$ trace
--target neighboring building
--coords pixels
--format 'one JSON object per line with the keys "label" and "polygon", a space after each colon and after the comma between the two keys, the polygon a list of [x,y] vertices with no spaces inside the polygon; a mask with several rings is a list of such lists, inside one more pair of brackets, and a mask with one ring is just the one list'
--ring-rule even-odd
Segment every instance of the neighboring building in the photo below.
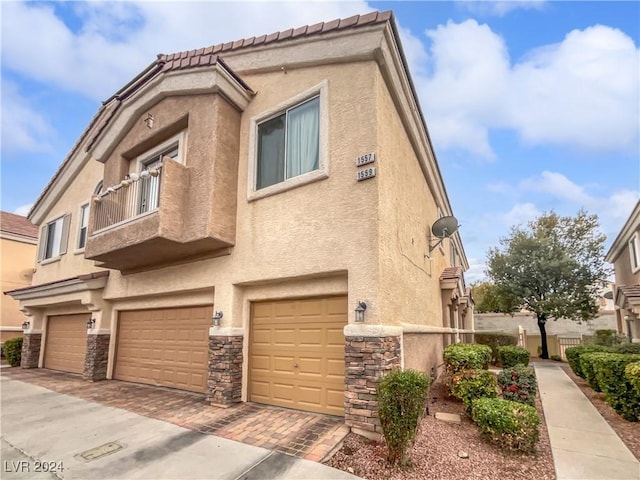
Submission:
{"label": "neighboring building", "polygon": [[[12,290],[30,285],[34,271],[38,233],[38,229],[25,217],[6,212],[0,212],[0,250],[2,259],[1,286],[2,291]],[[26,318],[20,310],[19,302],[7,295],[0,295],[0,343],[4,343],[8,339],[22,336],[22,325]]]}
{"label": "neighboring building", "polygon": [[347,423],[360,433],[379,431],[374,392],[381,374],[397,366],[433,373],[441,366],[443,345],[473,333],[473,304],[462,279],[468,263],[457,231],[438,246],[430,231],[435,220],[452,212],[391,13],[372,13],[171,55],[162,55],[103,105],[34,206],[30,219],[41,228],[37,271],[33,286],[10,292],[31,316],[23,351],[23,367],[41,367],[79,373],[89,380],[111,378],[201,392],[215,405],[249,401],[345,416]]}
{"label": "neighboring building", "polygon": [[639,201],[614,241],[606,256],[606,261],[614,265],[615,279],[615,290],[613,298],[615,303],[618,331],[625,334],[631,341],[640,342],[640,211],[640,201]]}

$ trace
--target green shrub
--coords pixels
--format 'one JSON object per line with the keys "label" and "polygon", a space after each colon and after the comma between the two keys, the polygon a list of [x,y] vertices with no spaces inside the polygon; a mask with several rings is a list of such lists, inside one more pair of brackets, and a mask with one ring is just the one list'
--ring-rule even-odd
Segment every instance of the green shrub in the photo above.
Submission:
{"label": "green shrub", "polygon": [[563,361],[561,357],[562,356],[556,355],[550,355],[550,357],[549,358],[554,361],[558,361],[561,362]]}
{"label": "green shrub", "polygon": [[564,351],[570,366],[575,374],[585,379],[585,375],[582,370],[580,360],[580,356],[585,353],[610,351],[607,347],[596,345],[588,344],[573,347],[569,347]]}
{"label": "green shrub", "polygon": [[613,352],[623,354],[640,354],[640,343],[623,343],[613,347]]}
{"label": "green shrub", "polygon": [[14,367],[20,366],[21,360],[21,353],[23,341],[22,337],[10,339],[5,341],[3,349],[5,357],[11,366]]}
{"label": "green shrub", "polygon": [[487,369],[491,360],[491,348],[485,345],[459,343],[461,344],[453,344],[448,346],[444,349],[443,356],[446,366],[447,373],[451,375],[466,369]]}
{"label": "green shrub", "polygon": [[423,373],[411,370],[394,370],[383,377],[377,389],[378,413],[388,450],[388,460],[392,463],[406,464],[407,458],[407,449],[416,435],[420,420],[424,414],[427,397],[430,384],[430,379]]}
{"label": "green shrub", "polygon": [[625,376],[628,382],[634,387],[636,392],[639,397],[640,395],[640,362],[634,362],[628,364],[625,369]]}
{"label": "green shrub", "polygon": [[605,398],[608,404],[612,407],[624,418],[629,421],[636,421],[640,420],[640,396],[634,386],[628,379],[625,374],[627,365],[640,361],[640,355],[636,355],[609,353],[603,353],[599,354],[589,354],[590,358],[590,362],[595,372],[597,379],[597,383],[605,394]]}
{"label": "green shrub", "polygon": [[610,346],[614,346],[623,342],[625,337],[617,335],[616,330],[610,329],[600,329],[595,331],[595,335],[592,340],[595,345]]}
{"label": "green shrub", "polygon": [[513,367],[503,369],[498,375],[497,381],[504,399],[518,402],[534,406],[537,392],[537,383],[535,373],[532,367],[521,365],[517,365]]}
{"label": "green shrub", "polygon": [[539,438],[539,430],[540,420],[537,412],[534,407],[516,402],[501,399],[481,398],[473,401],[472,412],[472,418],[486,437],[503,448],[528,452],[533,450]]}
{"label": "green shrub", "polygon": [[474,399],[485,397],[493,398],[497,397],[497,384],[495,375],[487,370],[477,369],[468,369],[454,374],[452,378],[451,393],[457,398],[463,402],[468,412],[470,412],[472,403]]}
{"label": "green shrub", "polygon": [[518,341],[518,337],[514,335],[495,333],[476,333],[474,337],[476,343],[489,346],[492,351],[492,363],[497,363],[498,357],[497,348],[501,346],[516,346]]}
{"label": "green shrub", "polygon": [[591,352],[580,355],[580,359],[581,369],[584,375],[585,379],[593,390],[597,392],[601,392],[601,388],[598,381],[594,367],[594,360],[599,356],[606,355],[610,355],[610,352]]}
{"label": "green shrub", "polygon": [[527,366],[529,362],[530,358],[530,354],[527,349],[517,346],[503,346],[498,348],[498,355],[500,362],[504,368],[508,368],[520,364]]}

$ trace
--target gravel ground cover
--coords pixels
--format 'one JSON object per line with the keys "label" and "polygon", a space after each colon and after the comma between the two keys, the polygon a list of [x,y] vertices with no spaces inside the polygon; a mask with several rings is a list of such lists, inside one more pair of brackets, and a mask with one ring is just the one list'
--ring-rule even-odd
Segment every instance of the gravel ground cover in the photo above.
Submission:
{"label": "gravel ground cover", "polygon": [[[483,440],[479,430],[469,417],[464,414],[464,407],[454,399],[446,398],[444,388],[441,383],[436,383],[430,391],[429,415],[422,420],[420,428],[410,455],[412,461],[409,466],[402,468],[390,466],[386,461],[386,448],[384,443],[372,442],[354,434],[348,434],[342,447],[326,464],[370,480],[407,480],[416,479],[443,480],[456,479],[545,480],[556,479],[549,440],[540,402],[537,398],[536,405],[541,418],[540,439],[535,453],[527,455],[505,452]],[[434,419],[435,412],[458,413],[462,418],[461,424],[449,423]]]}

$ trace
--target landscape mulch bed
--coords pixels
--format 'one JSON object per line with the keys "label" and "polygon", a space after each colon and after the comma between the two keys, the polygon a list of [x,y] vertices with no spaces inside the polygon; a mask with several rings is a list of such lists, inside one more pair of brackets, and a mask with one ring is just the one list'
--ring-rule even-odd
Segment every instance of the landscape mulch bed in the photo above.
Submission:
{"label": "landscape mulch bed", "polygon": [[[536,405],[541,418],[540,439],[534,454],[509,453],[485,441],[477,427],[465,413],[462,404],[452,399],[446,398],[444,386],[438,381],[432,388],[430,393],[429,414],[423,419],[413,447],[410,452],[411,464],[403,468],[390,466],[386,461],[386,447],[384,443],[372,442],[352,433],[347,436],[342,447],[326,464],[370,480],[399,480],[492,479],[509,480],[513,479],[540,480],[556,479],[551,450],[541,404],[538,397]],[[436,412],[456,413],[462,416],[462,422],[458,424],[436,420],[434,416]],[[462,458],[458,455],[462,452],[468,453],[469,458]]]}
{"label": "landscape mulch bed", "polygon": [[636,458],[640,461],[640,422],[630,422],[621,417],[613,408],[606,403],[604,394],[593,391],[585,380],[577,376],[569,366],[562,366],[564,371],[582,391],[583,393],[591,402]]}

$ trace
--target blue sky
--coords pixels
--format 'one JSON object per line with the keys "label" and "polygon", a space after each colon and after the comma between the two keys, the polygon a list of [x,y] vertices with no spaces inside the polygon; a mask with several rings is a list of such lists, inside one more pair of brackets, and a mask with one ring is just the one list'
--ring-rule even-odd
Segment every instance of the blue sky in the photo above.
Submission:
{"label": "blue sky", "polygon": [[531,220],[545,210],[574,215],[580,207],[600,216],[603,231],[612,239],[637,201],[640,184],[640,2],[542,2],[373,2],[351,1],[338,3],[212,2],[4,2],[0,5],[2,20],[2,88],[1,209],[25,214],[80,135],[102,102],[152,61],[156,54],[190,49],[370,11],[393,9],[401,33],[402,41],[454,212],[462,225],[461,234],[471,266],[467,280],[481,278],[486,251],[515,224]]}

